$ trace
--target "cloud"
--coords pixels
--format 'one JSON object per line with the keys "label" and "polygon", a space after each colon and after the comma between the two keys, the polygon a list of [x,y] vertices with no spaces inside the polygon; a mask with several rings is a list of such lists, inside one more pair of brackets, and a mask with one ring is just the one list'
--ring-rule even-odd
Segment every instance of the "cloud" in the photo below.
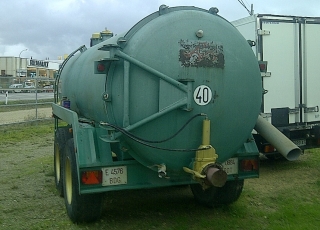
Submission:
{"label": "cloud", "polygon": [[[162,0],[156,1],[134,0],[129,1],[109,0],[43,0],[9,1],[0,0],[0,13],[1,17],[0,28],[0,56],[18,56],[21,50],[28,48],[28,51],[24,52],[23,55],[32,56],[37,59],[44,59],[48,57],[55,59],[59,56],[70,53],[83,44],[89,46],[91,34],[95,32],[99,32],[107,28],[117,34],[128,30],[137,22],[148,15],[158,10],[160,4],[165,4],[169,6],[186,5],[195,5],[201,8],[208,9],[211,7],[218,7],[220,11],[219,14],[229,20],[234,20],[248,15],[247,11],[239,4],[237,0],[223,0],[218,1],[204,0],[195,1],[187,0]],[[319,13],[320,3],[318,0],[309,0],[307,4],[304,2],[293,0],[289,4],[280,2],[276,0],[271,0],[267,2],[259,0],[253,0],[256,13],[270,13],[314,16]]]}
{"label": "cloud", "polygon": [[[9,4],[2,2],[0,4],[0,12],[5,14],[5,19],[0,25],[1,36],[0,55],[9,55],[13,50],[12,56],[17,56],[18,49],[22,46],[29,48],[29,53],[40,58],[44,58],[48,56],[52,58],[71,52],[83,44],[89,44],[91,34],[95,32],[99,32],[108,27],[116,33],[122,32],[129,29],[136,22],[142,17],[138,14],[150,14],[148,5],[143,4],[144,1],[133,1],[129,3],[125,3],[122,1],[103,1],[95,0],[91,1],[65,0],[46,1],[28,0],[30,1],[16,2],[14,1]],[[8,48],[15,45],[17,49]],[[7,12],[15,12],[10,14]]]}

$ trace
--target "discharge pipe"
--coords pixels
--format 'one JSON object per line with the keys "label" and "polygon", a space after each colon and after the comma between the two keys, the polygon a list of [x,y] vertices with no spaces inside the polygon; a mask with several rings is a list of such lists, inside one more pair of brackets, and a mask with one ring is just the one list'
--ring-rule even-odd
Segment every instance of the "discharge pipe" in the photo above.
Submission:
{"label": "discharge pipe", "polygon": [[262,137],[275,147],[280,154],[284,156],[287,160],[292,161],[296,160],[301,154],[302,152],[300,148],[296,145],[289,139],[276,128],[262,117],[259,114],[256,124],[254,128]]}

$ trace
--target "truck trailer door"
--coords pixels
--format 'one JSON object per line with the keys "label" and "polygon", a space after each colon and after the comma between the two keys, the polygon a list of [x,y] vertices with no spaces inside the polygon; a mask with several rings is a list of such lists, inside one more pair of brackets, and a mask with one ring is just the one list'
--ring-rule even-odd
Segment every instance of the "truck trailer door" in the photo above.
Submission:
{"label": "truck trailer door", "polygon": [[302,41],[301,41],[303,49],[302,76],[303,74],[303,97],[302,95],[304,111],[303,122],[313,122],[320,121],[319,107],[320,97],[320,73],[319,69],[320,59],[320,42],[319,38],[320,34],[320,23],[319,19],[306,19],[305,23],[302,26]]}
{"label": "truck trailer door", "polygon": [[[262,113],[271,114],[272,110],[287,108],[287,114],[289,113],[288,121],[284,122],[282,118],[282,123],[293,123],[300,122],[300,115],[301,111],[299,108],[301,97],[301,83],[299,65],[299,24],[291,18],[261,17],[259,23],[260,23],[259,42],[259,48],[261,60],[269,62],[267,68],[271,75],[269,76],[263,77],[263,87],[267,92],[263,97]],[[276,117],[274,115],[271,119],[273,124],[275,121]]]}

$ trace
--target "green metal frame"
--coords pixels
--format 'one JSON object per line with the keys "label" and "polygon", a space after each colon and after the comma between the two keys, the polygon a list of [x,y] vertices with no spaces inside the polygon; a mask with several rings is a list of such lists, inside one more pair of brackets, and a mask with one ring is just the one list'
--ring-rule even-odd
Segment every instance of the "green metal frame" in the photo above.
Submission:
{"label": "green metal frame", "polygon": [[[130,56],[119,50],[120,47],[115,45],[105,45],[98,50],[108,51],[107,56],[103,61],[114,61],[118,57],[124,60],[124,98],[123,102],[124,106],[123,119],[123,126],[126,131],[130,131],[151,121],[167,113],[176,109],[182,108],[187,111],[192,110],[191,106],[192,96],[192,82],[185,79],[183,81],[187,84],[185,84],[170,77],[153,68]],[[146,118],[140,121],[133,124],[130,124],[129,104],[130,92],[129,88],[130,80],[129,72],[131,63],[147,71],[152,74],[152,77],[157,77],[175,87],[179,90],[184,93],[185,96],[169,106]],[[111,136],[114,138],[117,138],[123,134],[118,132]],[[107,91],[111,92],[112,88]],[[95,62],[102,61],[100,60]],[[113,139],[109,141],[113,141]]]}

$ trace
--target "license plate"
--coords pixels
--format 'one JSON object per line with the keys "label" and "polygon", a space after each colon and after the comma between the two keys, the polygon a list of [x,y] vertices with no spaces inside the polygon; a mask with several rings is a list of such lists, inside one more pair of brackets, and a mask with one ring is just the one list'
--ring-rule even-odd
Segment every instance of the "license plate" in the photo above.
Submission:
{"label": "license plate", "polygon": [[238,158],[232,158],[228,159],[226,162],[225,161],[222,165],[224,171],[229,175],[234,174],[238,174]]}
{"label": "license plate", "polygon": [[306,140],[304,139],[300,139],[302,140],[292,140],[294,141],[292,142],[298,146],[305,146],[306,144]]}
{"label": "license plate", "polygon": [[102,168],[102,176],[103,174],[102,181],[102,186],[112,186],[116,185],[127,184],[127,167],[125,166],[119,166],[115,167],[112,167]]}

